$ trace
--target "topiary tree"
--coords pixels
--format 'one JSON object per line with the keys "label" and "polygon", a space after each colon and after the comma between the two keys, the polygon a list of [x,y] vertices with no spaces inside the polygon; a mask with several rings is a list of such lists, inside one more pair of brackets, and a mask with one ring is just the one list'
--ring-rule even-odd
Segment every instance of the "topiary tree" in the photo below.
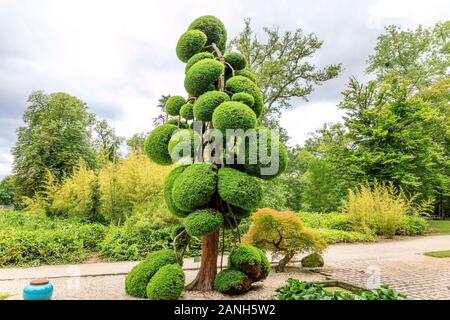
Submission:
{"label": "topiary tree", "polygon": [[[281,144],[275,133],[270,134],[269,145],[263,142],[261,133],[267,130],[259,126],[264,107],[263,95],[255,82],[253,73],[245,69],[248,61],[240,53],[226,52],[227,33],[223,24],[219,19],[211,16],[203,16],[193,21],[186,32],[182,34],[177,44],[176,53],[179,59],[186,63],[184,84],[188,97],[176,95],[170,97],[165,104],[165,110],[172,118],[151,132],[145,144],[145,152],[152,160],[161,165],[180,164],[166,178],[164,192],[165,202],[172,213],[185,219],[185,227],[174,240],[174,250],[177,250],[177,237],[202,237],[201,267],[195,280],[185,288],[206,291],[216,288],[220,292],[242,292],[248,289],[251,283],[265,278],[270,270],[270,265],[264,253],[257,248],[239,247],[236,254],[247,248],[257,257],[257,261],[250,261],[225,269],[216,280],[220,228],[230,228],[235,230],[236,237],[240,239],[239,222],[258,207],[262,198],[261,178],[270,179],[281,173],[286,167],[285,147]],[[265,153],[269,150],[272,157],[261,157],[257,154],[262,145]],[[153,296],[158,292],[150,282],[146,291]],[[276,170],[258,170],[270,167],[270,160],[276,164]],[[253,130],[256,145],[249,146],[252,131]],[[256,152],[256,158],[248,154]],[[278,150],[282,151],[283,155],[278,155]]]}

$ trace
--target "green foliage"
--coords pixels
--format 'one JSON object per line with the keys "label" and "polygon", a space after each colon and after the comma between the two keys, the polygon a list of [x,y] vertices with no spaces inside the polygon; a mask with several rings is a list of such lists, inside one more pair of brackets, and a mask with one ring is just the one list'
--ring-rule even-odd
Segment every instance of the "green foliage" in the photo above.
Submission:
{"label": "green foliage", "polygon": [[218,192],[220,197],[229,204],[248,210],[253,210],[257,208],[262,198],[262,188],[260,182],[255,178],[235,169],[229,168],[221,168],[218,173]]}
{"label": "green foliage", "polygon": [[242,243],[231,252],[229,256],[229,261],[232,266],[240,270],[243,264],[253,265],[257,264],[261,264],[261,256],[259,251],[255,247],[251,245],[246,243]]}
{"label": "green foliage", "polygon": [[269,260],[265,252],[259,248],[257,247],[254,248],[259,252],[261,258],[261,262],[262,270],[261,279],[265,279],[267,277],[271,270],[271,265]]}
{"label": "green foliage", "polygon": [[204,121],[211,121],[214,110],[222,103],[230,100],[229,96],[226,93],[218,91],[208,91],[203,94],[199,97],[194,104],[194,110],[193,108],[194,115],[197,120]]}
{"label": "green foliage", "polygon": [[202,237],[206,235],[210,234],[220,228],[223,222],[223,217],[221,213],[211,209],[205,209],[203,210],[198,210],[194,212],[189,214],[185,220],[184,224],[187,232],[190,236],[198,237]]}
{"label": "green foliage", "polygon": [[[214,42],[220,50],[224,52],[226,48],[227,37],[227,33],[225,28],[223,24],[220,20],[213,16],[206,15],[196,19],[189,25],[188,30],[199,30],[203,32],[207,36],[207,40],[206,45],[210,45]],[[210,47],[208,51],[213,51]]]}
{"label": "green foliage", "polygon": [[242,76],[247,78],[256,84],[256,75],[254,73],[247,69],[242,69],[244,70],[239,70],[235,72],[235,76]]}
{"label": "green foliage", "polygon": [[251,280],[247,276],[246,274],[238,270],[233,269],[229,268],[222,271],[218,273],[214,281],[214,289],[219,292],[229,294],[240,294],[248,291],[251,284]]}
{"label": "green foliage", "polygon": [[7,176],[0,181],[0,205],[6,205],[10,206],[16,204],[15,200],[16,192],[16,188],[14,185],[13,180],[11,176]]}
{"label": "green foliage", "polygon": [[213,59],[215,58],[213,54],[209,52],[201,52],[194,55],[188,60],[186,65],[185,68],[185,73],[187,73],[190,68],[197,62],[204,59]]}
{"label": "green foliage", "polygon": [[264,107],[263,95],[261,93],[259,88],[256,84],[246,77],[237,75],[237,76],[232,77],[226,81],[226,87],[225,85],[226,90],[235,93],[245,92],[253,96],[254,100],[254,104],[251,108],[255,113],[257,117],[260,117],[263,111]]}
{"label": "green foliage", "polygon": [[180,296],[184,288],[185,276],[181,266],[177,264],[170,264],[172,265],[167,265],[159,269],[153,277],[149,281],[146,289],[147,297],[152,300],[177,300]]}
{"label": "green foliage", "polygon": [[176,53],[178,57],[182,62],[186,62],[194,55],[201,52],[207,41],[206,35],[202,32],[198,30],[189,30],[181,35],[176,47]]}
{"label": "green foliage", "polygon": [[[285,171],[288,164],[288,155],[285,147],[274,132],[266,128],[260,127],[256,129],[256,143],[251,144],[247,141],[243,141],[246,145],[245,150],[245,169],[248,174],[256,176],[263,179],[273,179],[275,178]],[[257,161],[253,161],[252,156],[257,156]]]}
{"label": "green foliage", "polygon": [[336,229],[322,228],[318,228],[314,230],[316,230],[320,236],[320,238],[328,244],[343,243],[369,242],[373,242],[377,241],[377,237],[372,233],[364,233],[352,231],[345,231]]}
{"label": "green foliage", "polygon": [[234,52],[229,52],[231,53],[228,53],[224,56],[225,62],[229,64],[233,69],[235,71],[241,70],[247,67],[247,62],[245,58],[242,54]]}
{"label": "green foliage", "polygon": [[176,258],[173,250],[161,250],[152,253],[143,261],[136,265],[128,274],[125,280],[125,289],[128,294],[134,296],[143,298],[147,296],[147,285],[152,277],[156,275],[158,271],[165,266],[176,263]]}
{"label": "green foliage", "polygon": [[186,166],[181,166],[172,170],[168,176],[166,178],[164,184],[164,196],[165,202],[167,207],[171,213],[177,216],[183,217],[190,213],[189,212],[181,210],[175,205],[172,194],[173,194],[173,186],[176,180],[186,168]]}
{"label": "green foliage", "polygon": [[196,146],[200,145],[200,137],[197,132],[192,129],[181,129],[174,133],[169,142],[168,146],[168,150],[173,162],[179,164],[192,163],[195,154]]}
{"label": "green foliage", "polygon": [[256,117],[254,111],[246,105],[240,102],[234,101],[227,101],[229,102],[224,102],[217,107],[214,111],[212,119],[213,127],[221,131],[225,134],[227,129],[238,129],[247,130],[256,127]]}
{"label": "green foliage", "polygon": [[14,181],[17,187],[18,197],[24,196],[31,197],[38,191],[42,190],[48,171],[54,176],[57,182],[61,181],[66,174],[70,174],[81,158],[86,162],[89,168],[95,167],[95,153],[91,145],[91,126],[94,121],[94,116],[87,111],[87,105],[82,101],[65,93],[46,94],[40,90],[31,94],[28,99],[28,106],[23,116],[24,125],[17,129],[17,142],[12,151],[14,157],[13,170]]}
{"label": "green foliage", "polygon": [[181,96],[172,96],[167,99],[167,100],[165,104],[165,110],[169,115],[174,116],[178,116],[181,108],[186,102],[185,98]]}
{"label": "green foliage", "polygon": [[324,265],[324,261],[322,257],[319,253],[318,253],[315,252],[308,255],[301,260],[302,266],[305,268],[314,268],[321,267]]}
{"label": "green foliage", "polygon": [[194,117],[193,108],[193,104],[189,102],[188,102],[181,107],[180,112],[180,116],[187,120],[192,120]]}
{"label": "green foliage", "polygon": [[119,153],[119,149],[125,139],[116,135],[115,129],[110,126],[106,120],[95,120],[94,131],[95,138],[93,144],[97,153],[98,161],[101,167],[106,161],[116,162],[120,157]]}
{"label": "green foliage", "polygon": [[407,235],[412,236],[425,234],[424,233],[428,225],[427,221],[422,217],[406,215],[403,215],[401,221],[397,227],[395,234],[400,235]]}
{"label": "green foliage", "polygon": [[190,96],[197,97],[210,89],[210,85],[215,83],[224,72],[225,68],[223,64],[213,59],[202,59],[194,64],[188,71],[185,78],[184,85],[186,90]]}
{"label": "green foliage", "polygon": [[168,119],[164,124],[169,124],[174,125],[182,129],[186,129],[190,127],[189,126],[186,121],[181,120],[178,118],[170,118],[172,119]]}
{"label": "green foliage", "polygon": [[212,165],[205,163],[199,163],[197,164],[193,164],[186,168],[175,180],[172,190],[172,198],[176,206],[183,211],[192,211],[205,205],[210,201],[216,190],[217,180],[217,176],[213,169]]}
{"label": "green foliage", "polygon": [[368,291],[362,291],[354,293],[348,293],[341,291],[326,291],[322,285],[320,285],[308,282],[300,281],[296,279],[290,278],[285,285],[276,289],[277,295],[273,298],[276,300],[402,300],[407,299],[405,295],[398,293],[384,285],[376,289]]}
{"label": "green foliage", "polygon": [[166,124],[161,126],[154,129],[150,134],[146,140],[145,145],[145,152],[150,159],[156,163],[162,165],[167,165],[172,164],[172,160],[168,150],[168,145],[171,138],[174,132],[179,129],[177,126],[170,124]]}
{"label": "green foliage", "polygon": [[254,99],[252,95],[249,94],[244,92],[240,92],[240,93],[233,94],[232,99],[232,101],[236,101],[241,102],[245,104],[251,108],[252,107],[254,103]]}

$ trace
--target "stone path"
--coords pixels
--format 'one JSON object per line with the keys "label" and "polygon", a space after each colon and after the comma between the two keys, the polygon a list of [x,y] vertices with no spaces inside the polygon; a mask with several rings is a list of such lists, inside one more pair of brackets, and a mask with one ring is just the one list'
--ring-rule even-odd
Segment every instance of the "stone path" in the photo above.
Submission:
{"label": "stone path", "polygon": [[[321,270],[321,274],[302,271],[292,267],[287,274],[272,273],[263,285],[257,285],[256,289],[238,299],[270,299],[274,293],[274,289],[282,284],[289,276],[308,281],[322,281],[327,277],[346,282],[358,287],[369,288],[385,283],[391,287],[406,294],[413,299],[450,299],[450,258],[436,258],[424,256],[424,252],[450,249],[450,235],[408,238],[404,240],[386,241],[368,244],[343,244],[330,246],[324,254],[326,266]],[[4,293],[15,294],[9,299],[21,299],[21,289],[32,279],[44,277],[51,278],[55,288],[54,299],[131,299],[124,292],[123,285],[126,274],[137,262],[120,262],[114,263],[44,266],[32,268],[18,268],[0,269],[0,295]],[[181,299],[223,299],[222,295],[215,293],[197,293],[185,292]],[[198,265],[193,259],[186,259],[184,263],[187,281],[194,279]]]}

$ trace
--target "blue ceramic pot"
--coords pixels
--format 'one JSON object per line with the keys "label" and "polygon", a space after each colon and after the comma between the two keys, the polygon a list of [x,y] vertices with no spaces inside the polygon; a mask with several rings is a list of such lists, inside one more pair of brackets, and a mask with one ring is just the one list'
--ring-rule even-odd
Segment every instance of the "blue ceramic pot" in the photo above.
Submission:
{"label": "blue ceramic pot", "polygon": [[51,300],[52,295],[53,291],[53,285],[47,280],[35,280],[30,282],[30,284],[25,287],[23,291],[23,299],[26,300]]}

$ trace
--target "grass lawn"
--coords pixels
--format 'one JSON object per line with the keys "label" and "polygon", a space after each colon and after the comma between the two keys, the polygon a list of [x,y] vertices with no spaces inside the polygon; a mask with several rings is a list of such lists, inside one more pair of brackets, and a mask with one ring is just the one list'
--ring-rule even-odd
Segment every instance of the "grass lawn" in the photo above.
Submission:
{"label": "grass lawn", "polygon": [[433,220],[429,221],[429,227],[427,231],[429,233],[446,234],[450,234],[450,220]]}
{"label": "grass lawn", "polygon": [[424,253],[424,255],[430,256],[432,257],[443,258],[450,257],[450,250],[446,250],[444,251],[436,251]]}

